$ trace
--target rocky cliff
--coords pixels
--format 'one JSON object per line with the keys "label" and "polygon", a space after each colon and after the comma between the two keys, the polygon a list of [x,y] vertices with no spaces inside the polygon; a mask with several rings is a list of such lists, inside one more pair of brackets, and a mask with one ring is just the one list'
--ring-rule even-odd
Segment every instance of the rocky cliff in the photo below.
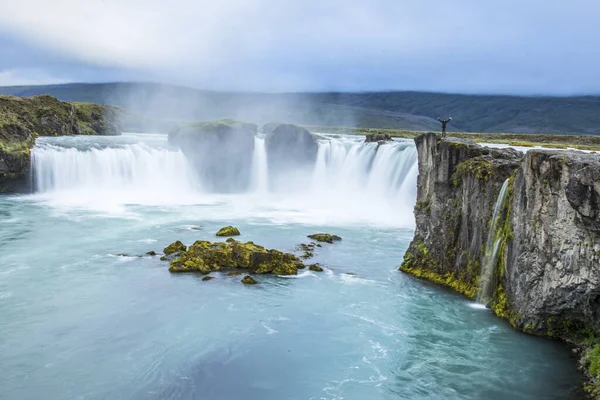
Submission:
{"label": "rocky cliff", "polygon": [[[489,229],[493,222],[498,226],[492,242],[498,245],[498,257],[492,262],[491,297],[489,305],[497,315],[508,320],[514,327],[529,333],[552,337],[582,346],[582,363],[587,369],[592,383],[586,389],[596,396],[600,371],[600,207],[600,156],[572,151],[531,150],[524,155],[511,149],[489,149],[468,141],[451,138],[441,139],[432,132],[415,138],[419,159],[418,200],[415,209],[416,225],[415,237],[405,255],[401,270],[419,277],[448,286],[474,299],[481,283],[482,266]],[[501,188],[507,180],[507,195],[494,222],[491,216]]]}
{"label": "rocky cliff", "polygon": [[55,136],[77,134],[117,135],[121,133],[120,119],[122,114],[121,110],[115,107],[86,103],[70,103],[62,102],[49,95],[42,95],[29,98],[24,98],[8,96],[0,96],[0,192],[9,192],[22,190],[25,185],[29,173],[30,157],[30,150],[34,144],[37,136]]}

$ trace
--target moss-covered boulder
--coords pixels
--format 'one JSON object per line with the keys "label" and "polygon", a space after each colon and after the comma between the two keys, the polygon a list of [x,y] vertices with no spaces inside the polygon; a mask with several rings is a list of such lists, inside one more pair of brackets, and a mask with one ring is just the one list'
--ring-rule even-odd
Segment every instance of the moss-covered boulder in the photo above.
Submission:
{"label": "moss-covered boulder", "polygon": [[276,250],[268,250],[263,247],[252,242],[241,243],[230,238],[225,242],[197,241],[184,251],[181,242],[173,244],[173,249],[180,249],[173,253],[177,255],[175,259],[171,260],[169,270],[173,272],[196,272],[207,274],[213,271],[229,270],[247,270],[253,274],[297,275],[298,269],[305,267],[299,258],[294,255]]}
{"label": "moss-covered boulder", "polygon": [[169,143],[180,148],[197,169],[198,173],[213,178],[209,181],[205,182],[207,189],[220,192],[237,192],[247,190],[250,184],[255,138],[257,131],[257,125],[232,120],[214,121],[190,123],[178,126],[169,132]]}
{"label": "moss-covered boulder", "polygon": [[216,233],[216,236],[225,237],[235,236],[239,236],[240,235],[240,231],[235,227],[231,226],[227,226],[222,228]]}
{"label": "moss-covered boulder", "polygon": [[151,256],[155,256],[158,254],[154,251],[150,251],[146,253],[146,255]]}
{"label": "moss-covered boulder", "polygon": [[295,255],[275,250],[269,250],[265,252],[252,252],[250,256],[250,262],[249,269],[251,273],[260,274],[270,273],[280,275],[295,275],[298,273],[299,265],[303,266],[301,261]]}
{"label": "moss-covered boulder", "polygon": [[309,235],[308,237],[319,242],[332,243],[343,240],[340,236],[334,235],[327,233],[316,233],[318,234]]}
{"label": "moss-covered boulder", "polygon": [[375,133],[371,133],[366,135],[365,143],[366,142],[382,142],[391,141],[393,140],[390,134],[388,133],[381,132],[377,132]]}
{"label": "moss-covered boulder", "polygon": [[[30,161],[30,149],[34,146],[36,137],[41,136],[55,136],[79,134],[120,134],[120,119],[123,111],[115,107],[83,103],[72,103],[62,102],[49,95],[41,95],[28,98],[8,96],[0,96],[0,192],[28,191],[27,179],[29,175]],[[104,122],[102,126],[93,123],[92,114]],[[88,110],[93,108],[93,112],[80,112],[80,110]]]}
{"label": "moss-covered boulder", "polygon": [[163,252],[165,255],[169,255],[174,253],[177,252],[184,252],[186,251],[186,247],[182,242],[178,240],[178,241],[172,243],[166,247],[164,248]]}
{"label": "moss-covered boulder", "polygon": [[255,279],[248,275],[245,275],[241,281],[243,284],[250,285],[254,285],[258,283]]}
{"label": "moss-covered boulder", "polygon": [[322,272],[323,270],[324,269],[317,264],[312,264],[308,266],[309,271]]}

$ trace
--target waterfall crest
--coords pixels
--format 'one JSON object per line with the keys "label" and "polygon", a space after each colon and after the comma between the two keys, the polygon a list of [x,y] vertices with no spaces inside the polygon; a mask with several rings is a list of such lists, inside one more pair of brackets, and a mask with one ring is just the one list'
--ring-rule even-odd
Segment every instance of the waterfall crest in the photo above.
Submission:
{"label": "waterfall crest", "polygon": [[[56,203],[69,204],[76,203],[84,207],[101,202],[128,205],[188,205],[235,201],[236,212],[241,213],[267,207],[271,209],[286,210],[286,214],[304,218],[308,221],[355,220],[362,222],[377,221],[397,226],[414,227],[412,210],[416,198],[417,154],[413,141],[401,140],[379,145],[375,143],[365,143],[362,137],[329,137],[319,141],[316,158],[312,164],[283,172],[276,167],[269,165],[264,137],[256,136],[248,189],[240,193],[228,194],[215,191],[215,178],[207,171],[199,171],[180,150],[169,147],[165,136],[148,139],[142,134],[129,134],[120,139],[126,143],[112,142],[104,138],[44,138],[37,143],[32,152],[32,171],[36,195],[55,200]],[[93,140],[103,141],[101,146]]]}

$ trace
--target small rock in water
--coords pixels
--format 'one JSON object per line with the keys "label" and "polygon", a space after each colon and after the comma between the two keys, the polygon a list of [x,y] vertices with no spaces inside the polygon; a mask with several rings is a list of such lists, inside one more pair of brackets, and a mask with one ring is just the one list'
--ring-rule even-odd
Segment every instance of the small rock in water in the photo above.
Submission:
{"label": "small rock in water", "polygon": [[240,235],[240,231],[235,227],[231,226],[227,226],[222,228],[216,233],[216,236],[220,236],[224,237],[231,236],[238,236]]}
{"label": "small rock in water", "polygon": [[209,281],[215,278],[211,276],[206,276],[202,278],[202,281]]}
{"label": "small rock in water", "polygon": [[154,251],[150,251],[145,254],[151,256],[155,256],[158,254]]}
{"label": "small rock in water", "polygon": [[231,271],[226,274],[228,276],[238,276],[242,274],[242,272],[238,271]]}
{"label": "small rock in water", "polygon": [[247,285],[253,285],[258,283],[255,279],[248,275],[246,275],[242,280],[241,282]]}
{"label": "small rock in water", "polygon": [[308,269],[312,271],[318,272],[322,272],[323,270],[324,269],[317,264],[311,264],[313,265],[309,265]]}
{"label": "small rock in water", "polygon": [[309,235],[308,237],[319,242],[321,242],[332,243],[343,240],[339,236],[326,233],[316,233],[318,234]]}

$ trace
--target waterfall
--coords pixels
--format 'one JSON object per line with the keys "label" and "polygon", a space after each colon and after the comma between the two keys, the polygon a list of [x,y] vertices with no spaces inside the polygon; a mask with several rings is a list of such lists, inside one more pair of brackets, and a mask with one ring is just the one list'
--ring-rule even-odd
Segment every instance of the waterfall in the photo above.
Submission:
{"label": "waterfall", "polygon": [[417,154],[415,145],[410,140],[398,140],[381,145],[364,142],[364,137],[329,137],[319,140],[315,161],[284,173],[268,163],[264,137],[256,136],[247,191],[228,194],[215,190],[215,177],[207,170],[200,170],[178,149],[169,146],[166,135],[125,134],[121,137],[45,137],[38,140],[32,152],[32,171],[36,196],[52,201],[53,205],[89,208],[117,206],[122,209],[130,205],[189,205],[222,203],[234,206],[236,215],[243,213],[262,215],[270,210],[279,217],[307,223],[373,223],[410,228],[414,227],[413,206],[416,200]]}
{"label": "waterfall", "polygon": [[477,303],[487,304],[491,299],[494,286],[494,271],[497,260],[498,252],[502,239],[499,235],[503,222],[500,214],[503,209],[507,197],[509,180],[507,178],[502,187],[495,203],[494,208],[481,265],[482,265],[477,298]]}
{"label": "waterfall", "polygon": [[255,143],[252,167],[252,179],[251,188],[258,193],[264,193],[268,191],[268,167],[265,143],[265,139],[258,136],[255,139]]}

